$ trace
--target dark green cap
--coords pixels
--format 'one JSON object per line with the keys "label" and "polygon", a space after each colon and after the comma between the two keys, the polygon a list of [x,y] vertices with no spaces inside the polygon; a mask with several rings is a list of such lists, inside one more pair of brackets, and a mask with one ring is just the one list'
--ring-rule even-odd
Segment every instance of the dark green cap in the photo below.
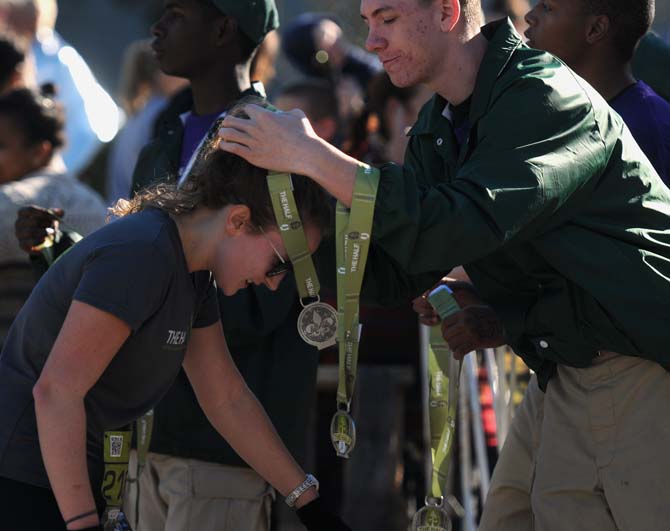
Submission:
{"label": "dark green cap", "polygon": [[279,19],[277,9],[274,0],[212,0],[212,3],[225,14],[233,17],[237,20],[240,27],[245,34],[258,44],[262,42],[266,34],[275,29],[279,26]]}

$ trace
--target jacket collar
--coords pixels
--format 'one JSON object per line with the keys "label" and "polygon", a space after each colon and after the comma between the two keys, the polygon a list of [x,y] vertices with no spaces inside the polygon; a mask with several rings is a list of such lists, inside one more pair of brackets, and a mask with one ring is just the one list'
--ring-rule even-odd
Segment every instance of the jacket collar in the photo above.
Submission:
{"label": "jacket collar", "polygon": [[[524,43],[508,17],[490,23],[481,28],[481,32],[489,42],[488,47],[479,69],[472,98],[469,117],[469,122],[472,126],[485,114],[496,81],[509,63],[513,54]],[[415,124],[407,134],[412,135],[419,135],[432,133],[444,126],[444,118],[443,113],[448,101],[439,95],[435,93],[431,100],[423,107]]]}

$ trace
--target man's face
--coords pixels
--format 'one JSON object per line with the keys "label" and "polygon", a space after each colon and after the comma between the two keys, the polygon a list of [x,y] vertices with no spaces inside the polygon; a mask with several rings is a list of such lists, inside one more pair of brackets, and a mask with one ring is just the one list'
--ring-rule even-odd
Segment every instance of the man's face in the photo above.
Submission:
{"label": "man's face", "polygon": [[154,38],[152,45],[153,50],[162,70],[166,74],[190,79],[206,69],[217,52],[215,44],[216,28],[211,15],[217,15],[215,8],[207,6],[197,0],[165,0],[163,13],[158,21],[152,26],[151,31]]}
{"label": "man's face", "polygon": [[530,12],[525,17],[529,27],[525,34],[528,39],[529,46],[547,51],[559,58],[574,69],[583,57],[584,52],[588,45],[586,40],[587,32],[588,17],[583,7],[583,0],[540,0]]}
{"label": "man's face", "polygon": [[426,6],[418,0],[362,0],[360,12],[369,29],[366,47],[369,51],[377,53],[386,71],[395,85],[401,87],[411,86],[423,82],[428,82],[435,73],[435,67],[438,59],[443,53],[438,44],[437,39],[440,35],[440,2],[434,1]]}

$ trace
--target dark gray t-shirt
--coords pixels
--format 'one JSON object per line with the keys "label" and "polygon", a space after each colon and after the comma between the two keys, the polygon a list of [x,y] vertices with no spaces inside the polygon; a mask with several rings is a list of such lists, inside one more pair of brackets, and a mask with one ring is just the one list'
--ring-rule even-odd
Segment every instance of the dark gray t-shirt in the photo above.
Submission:
{"label": "dark gray t-shirt", "polygon": [[[40,451],[32,391],[59,332],[72,301],[80,301],[115,315],[133,328],[131,334],[85,398],[89,472],[94,485],[98,484],[102,454],[101,441],[105,430],[118,428],[141,416],[155,405],[170,387],[182,364],[191,329],[215,324],[219,319],[215,285],[208,270],[189,274],[176,225],[166,213],[150,209],[113,222],[85,238],[59,259],[42,278],[12,325],[0,357],[0,476],[43,487],[49,486]],[[98,340],[105,341],[103,330]]]}

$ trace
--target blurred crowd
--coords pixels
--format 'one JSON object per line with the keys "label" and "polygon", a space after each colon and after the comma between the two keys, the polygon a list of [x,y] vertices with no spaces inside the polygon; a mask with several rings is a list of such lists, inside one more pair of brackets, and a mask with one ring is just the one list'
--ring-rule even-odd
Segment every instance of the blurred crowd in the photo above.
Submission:
{"label": "blurred crowd", "polygon": [[[184,112],[193,106],[193,89],[186,77],[162,68],[150,38],[132,43],[125,51],[119,85],[112,98],[98,83],[81,55],[56,32],[57,0],[0,0],[0,343],[36,281],[35,270],[14,234],[18,209],[29,204],[53,210],[62,224],[85,236],[104,224],[109,206],[133,195],[133,178],[143,147],[164,133],[170,117],[187,123],[193,116]],[[399,88],[393,85],[374,54],[354,44],[334,13],[303,13],[266,36],[252,62],[251,80],[261,82],[253,86],[281,110],[302,109],[318,135],[359,160],[373,164],[402,163],[410,130],[423,106],[433,96],[422,86]],[[375,385],[374,367],[402,366],[411,374],[402,391],[403,419],[390,435],[400,438],[400,448],[384,465],[392,468],[393,481],[380,495],[396,501],[396,512],[368,510],[357,514],[369,527],[394,531],[407,512],[420,503],[425,493],[424,458],[419,367],[419,324],[410,306],[387,309],[363,307],[361,320],[366,324],[360,352],[361,363],[372,368],[370,382]],[[322,382],[316,408],[303,417],[312,418],[310,447],[303,453],[315,463],[324,488],[337,503],[345,504],[344,495],[336,490],[346,481],[331,456],[325,423],[334,402],[332,388]],[[650,32],[644,37],[632,61],[633,75],[644,83],[644,89],[666,100],[670,97],[670,48],[663,38]],[[490,4],[487,21],[508,15],[519,33],[532,35],[538,16],[528,0],[500,0]],[[666,136],[665,148],[649,138],[637,139],[666,182],[670,175]],[[492,468],[496,455],[495,426],[484,411]],[[282,54],[298,74],[286,79],[276,68]],[[561,57],[562,47],[550,50],[586,78],[569,56]],[[336,364],[336,351],[327,351],[321,358],[322,365]],[[160,38],[161,28],[153,28],[153,42]],[[482,396],[487,396],[486,377],[482,377]],[[635,136],[635,116],[628,123]],[[333,301],[333,292],[324,297]]]}

